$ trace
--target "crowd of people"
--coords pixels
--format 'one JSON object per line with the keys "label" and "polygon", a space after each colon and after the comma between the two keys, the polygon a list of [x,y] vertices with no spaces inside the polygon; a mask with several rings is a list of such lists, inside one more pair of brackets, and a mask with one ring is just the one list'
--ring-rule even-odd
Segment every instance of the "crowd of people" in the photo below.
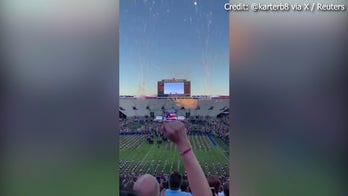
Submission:
{"label": "crowd of people", "polygon": [[229,143],[229,128],[230,128],[229,124],[229,120],[228,115],[224,116],[220,117],[222,118],[217,118],[210,122],[209,122],[208,126],[207,126],[209,130],[213,130],[218,136],[220,138],[226,143]]}
{"label": "crowd of people", "polygon": [[157,127],[159,132],[175,144],[182,157],[185,169],[185,173],[181,174],[175,171],[170,174],[158,173],[154,175],[142,173],[137,173],[125,171],[124,173],[120,174],[120,185],[121,195],[136,195],[140,196],[151,195],[155,196],[162,195],[170,196],[173,195],[211,195],[216,196],[229,195],[229,179],[228,175],[223,176],[209,175],[205,175],[201,166],[198,162],[195,155],[192,150],[192,147],[189,140],[188,140],[186,127],[190,128],[190,125],[186,126],[182,123],[178,121],[174,121],[170,122],[165,122]]}
{"label": "crowd of people", "polygon": [[[159,173],[155,175],[148,174],[144,172],[137,173],[131,172],[124,172],[120,174],[120,189],[122,193],[128,193],[132,192],[135,184],[138,178],[142,176],[147,175],[153,176],[159,185],[159,191],[160,195],[164,195],[164,192],[169,188],[169,184],[171,180],[172,175],[177,176],[175,179],[178,181],[175,189],[179,189],[183,192],[192,193],[189,182],[187,177],[187,173],[180,173],[174,170],[171,174],[163,173]],[[220,175],[205,175],[211,189],[213,188],[212,192],[214,192],[219,196],[228,196],[229,188],[229,176]]]}
{"label": "crowd of people", "polygon": [[[184,123],[189,135],[199,132],[206,133],[206,134],[210,133],[214,133],[226,143],[229,143],[229,125],[228,114],[219,118],[210,118],[203,121],[197,122],[192,121],[188,120],[188,121]],[[158,133],[159,133],[159,129],[162,123],[152,121],[148,119],[144,120],[140,120],[135,118],[129,119],[120,119],[120,133],[138,132],[139,133],[152,135]]]}

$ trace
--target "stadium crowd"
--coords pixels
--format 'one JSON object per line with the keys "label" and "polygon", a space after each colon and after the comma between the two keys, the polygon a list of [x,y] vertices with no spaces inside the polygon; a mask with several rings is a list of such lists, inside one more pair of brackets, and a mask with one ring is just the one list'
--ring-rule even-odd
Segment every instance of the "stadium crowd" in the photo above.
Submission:
{"label": "stadium crowd", "polygon": [[[175,174],[175,175],[179,176],[180,180],[178,183],[181,191],[193,194],[192,193],[186,172],[181,174],[181,173],[174,171],[170,174],[166,173],[159,173],[150,176],[154,176],[156,180],[159,184],[159,191],[162,195],[169,187],[169,183],[171,175]],[[224,176],[214,175],[207,175],[206,178],[211,188],[214,188],[214,192],[219,196],[228,196],[229,188],[229,175]],[[138,178],[147,174],[144,172],[129,172],[127,171],[120,174],[120,187],[121,193],[125,194],[132,193],[134,185]]]}
{"label": "stadium crowd", "polygon": [[[197,122],[195,121],[188,120],[185,124],[186,129],[188,130],[188,134],[194,134],[198,132],[209,134],[210,133],[214,133],[226,143],[229,143],[229,131],[228,114],[219,118],[210,118],[205,120],[201,120]],[[150,135],[159,134],[159,129],[162,123],[155,122],[151,120],[147,119],[140,120],[136,118],[132,118],[128,119],[120,119],[120,133],[126,133],[135,132],[143,134],[148,134]]]}
{"label": "stadium crowd", "polygon": [[[181,174],[178,172],[174,171],[170,174],[161,172],[156,172],[151,175],[141,170],[137,172],[126,170],[120,174],[120,195],[152,195],[156,196],[161,195],[202,195],[225,196],[229,196],[229,176],[227,172],[220,176],[213,174],[204,174],[202,168],[197,161],[187,137],[186,133],[182,134],[181,138],[187,138],[185,139],[180,139],[170,132],[176,133],[179,132],[175,127],[171,127],[169,124],[167,128],[163,128],[162,123],[152,122],[140,123],[139,127],[133,125],[134,120],[121,119],[121,133],[130,132],[137,132],[143,134],[153,135],[158,133],[167,137],[177,145],[179,151],[182,155],[186,172]],[[183,127],[187,129],[187,133],[191,134],[196,131],[199,131],[203,133],[210,133],[213,131],[222,139],[228,143],[229,133],[228,124],[226,124],[226,118],[223,117],[202,123],[189,123],[182,124]],[[217,165],[217,167],[221,167],[221,165]],[[206,162],[204,167],[207,167]]]}

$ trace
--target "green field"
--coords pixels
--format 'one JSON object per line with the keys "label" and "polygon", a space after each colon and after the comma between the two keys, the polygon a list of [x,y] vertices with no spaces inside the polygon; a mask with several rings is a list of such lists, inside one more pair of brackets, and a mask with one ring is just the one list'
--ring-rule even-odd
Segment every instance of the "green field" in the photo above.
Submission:
{"label": "green field", "polygon": [[[174,144],[169,141],[164,141],[159,146],[156,144],[157,138],[154,138],[154,144],[149,144],[146,140],[146,135],[130,135],[126,136],[120,135],[120,172],[128,171],[131,172],[140,172],[153,174],[157,171],[158,172],[171,173],[171,171],[177,171],[184,172],[183,164],[179,153]],[[206,174],[214,174],[221,175],[227,173],[228,175],[228,145],[223,142],[219,137],[211,136],[217,145],[215,145],[209,140],[208,136],[202,135],[190,135],[189,138],[194,152],[203,169]]]}

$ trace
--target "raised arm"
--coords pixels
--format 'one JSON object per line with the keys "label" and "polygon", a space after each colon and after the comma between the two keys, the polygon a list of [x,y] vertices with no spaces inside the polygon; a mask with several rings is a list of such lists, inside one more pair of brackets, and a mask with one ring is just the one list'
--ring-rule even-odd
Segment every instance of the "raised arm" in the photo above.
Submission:
{"label": "raised arm", "polygon": [[202,169],[198,162],[198,161],[193,151],[190,143],[187,137],[186,130],[184,124],[179,121],[167,121],[163,123],[161,130],[166,137],[176,144],[178,149],[181,154],[183,160],[184,166],[186,170],[190,187],[193,195],[196,196],[211,196],[211,191],[209,185]]}

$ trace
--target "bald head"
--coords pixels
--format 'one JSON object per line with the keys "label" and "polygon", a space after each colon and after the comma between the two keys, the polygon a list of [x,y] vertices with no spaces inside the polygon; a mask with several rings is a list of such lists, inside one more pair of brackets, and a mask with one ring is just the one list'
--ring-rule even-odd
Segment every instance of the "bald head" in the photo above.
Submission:
{"label": "bald head", "polygon": [[134,191],[136,191],[137,195],[140,196],[158,196],[159,194],[159,189],[160,191],[159,185],[156,179],[156,178],[151,175],[147,174],[140,176],[135,183],[133,187]]}

